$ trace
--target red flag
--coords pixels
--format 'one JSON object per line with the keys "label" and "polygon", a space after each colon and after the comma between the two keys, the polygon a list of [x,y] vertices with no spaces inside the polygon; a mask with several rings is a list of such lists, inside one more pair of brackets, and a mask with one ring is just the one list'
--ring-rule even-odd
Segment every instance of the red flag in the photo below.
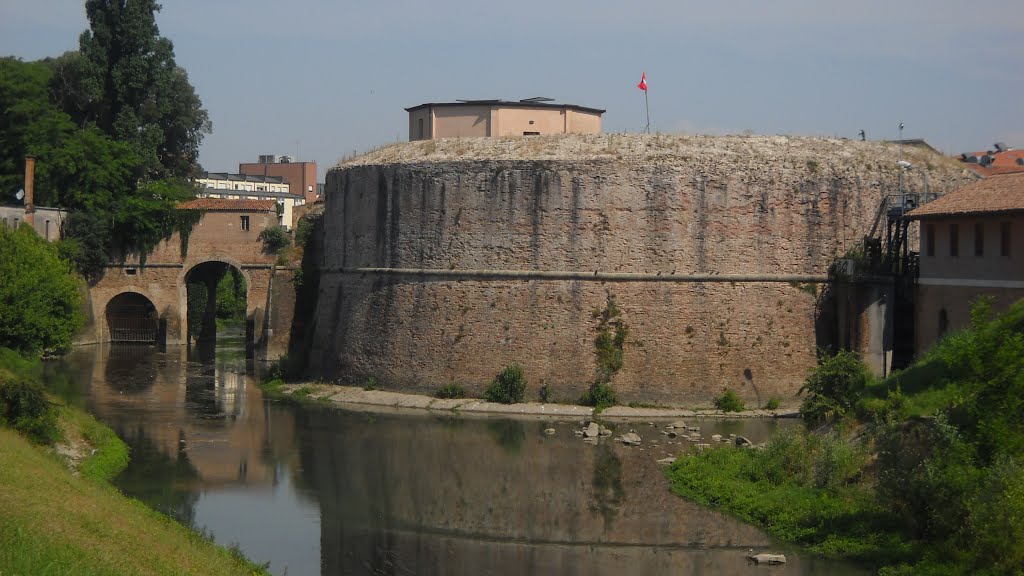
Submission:
{"label": "red flag", "polygon": [[646,92],[648,88],[646,80],[646,72],[642,72],[642,77],[640,83],[636,86],[640,89]]}

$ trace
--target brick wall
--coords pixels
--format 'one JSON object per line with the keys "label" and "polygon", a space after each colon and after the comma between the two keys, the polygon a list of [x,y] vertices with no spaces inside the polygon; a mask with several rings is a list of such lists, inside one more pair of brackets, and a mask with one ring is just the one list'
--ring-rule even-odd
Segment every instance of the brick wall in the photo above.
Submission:
{"label": "brick wall", "polygon": [[[180,235],[176,233],[158,245],[148,257],[144,266],[136,255],[127,258],[124,264],[109,266],[89,290],[89,307],[93,321],[75,342],[81,343],[109,341],[109,331],[105,316],[107,304],[117,295],[126,292],[135,292],[147,297],[154,305],[161,319],[167,319],[167,344],[180,344],[186,341],[187,296],[186,289],[187,273],[203,262],[224,262],[241,270],[247,285],[247,315],[256,322],[256,340],[261,339],[267,305],[274,256],[263,253],[257,237],[264,228],[276,225],[276,212],[207,212],[190,232],[186,254],[182,255]],[[241,230],[241,216],[249,216],[249,230]]]}

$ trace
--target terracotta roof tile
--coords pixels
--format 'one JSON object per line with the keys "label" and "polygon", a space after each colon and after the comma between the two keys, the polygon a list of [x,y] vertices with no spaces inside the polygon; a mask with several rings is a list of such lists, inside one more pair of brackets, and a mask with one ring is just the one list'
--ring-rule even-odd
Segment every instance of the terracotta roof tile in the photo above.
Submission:
{"label": "terracotta roof tile", "polygon": [[192,200],[184,202],[178,204],[178,209],[189,210],[224,211],[236,211],[259,212],[276,211],[276,202],[271,200],[231,199],[209,198],[197,198]]}
{"label": "terracotta roof tile", "polygon": [[938,216],[1024,212],[1024,172],[991,176],[947,194],[908,213],[907,218],[918,219]]}

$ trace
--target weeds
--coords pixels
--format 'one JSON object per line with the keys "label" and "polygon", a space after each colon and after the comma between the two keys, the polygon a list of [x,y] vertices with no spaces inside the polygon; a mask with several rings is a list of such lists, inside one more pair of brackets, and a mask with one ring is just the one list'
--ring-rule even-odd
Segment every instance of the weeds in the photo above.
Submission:
{"label": "weeds", "polygon": [[434,394],[436,398],[445,399],[461,399],[466,397],[466,393],[462,386],[455,384],[450,384],[440,387]]}

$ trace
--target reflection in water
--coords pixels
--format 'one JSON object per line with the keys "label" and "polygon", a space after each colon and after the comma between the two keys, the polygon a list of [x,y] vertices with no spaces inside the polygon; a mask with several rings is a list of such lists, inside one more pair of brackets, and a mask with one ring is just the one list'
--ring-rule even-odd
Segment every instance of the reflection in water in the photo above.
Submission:
{"label": "reflection in water", "polygon": [[[672,496],[656,459],[687,449],[648,427],[636,430],[645,438],[643,448],[625,447],[606,439],[592,446],[572,435],[579,422],[545,422],[379,413],[355,413],[319,406],[297,408],[264,401],[255,384],[252,363],[246,364],[241,338],[220,341],[215,351],[83,348],[46,372],[55,389],[86,407],[113,428],[132,446],[132,462],[116,482],[125,492],[196,527],[210,531],[221,544],[237,543],[256,562],[270,561],[274,574],[587,574],[729,574],[749,570],[743,553],[773,545],[762,531]],[[771,570],[773,574],[856,574],[847,566],[800,556],[786,549],[791,563]],[[779,425],[776,421],[703,422],[705,435],[734,432],[761,442]],[[554,437],[543,434],[548,426],[556,430]]]}
{"label": "reflection in water", "polygon": [[592,484],[593,486],[594,499],[591,505],[591,510],[597,511],[603,519],[606,527],[611,524],[624,497],[624,492],[622,484],[622,462],[613,451],[609,442],[605,442],[597,448],[597,456],[595,460]]}

